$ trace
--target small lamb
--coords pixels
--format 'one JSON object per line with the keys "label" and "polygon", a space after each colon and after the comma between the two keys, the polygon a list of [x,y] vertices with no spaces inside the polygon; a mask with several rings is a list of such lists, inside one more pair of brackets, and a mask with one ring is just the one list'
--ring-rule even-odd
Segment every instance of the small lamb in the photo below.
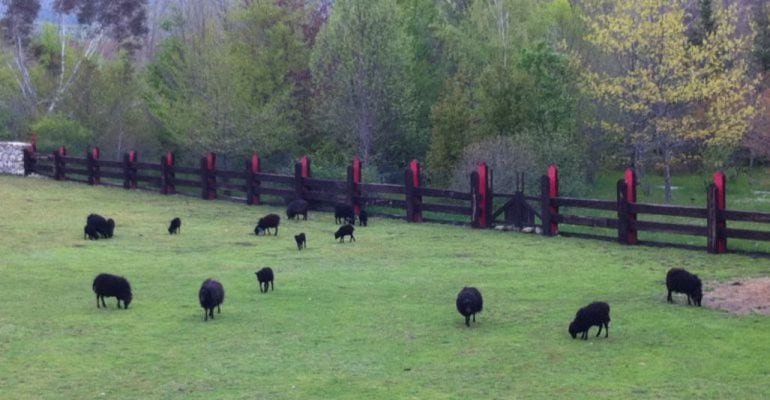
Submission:
{"label": "small lamb", "polygon": [[[269,267],[265,267],[255,273],[256,276],[259,283],[260,288],[260,292],[267,293],[269,285],[272,291],[274,289],[273,283],[274,281],[274,275],[273,270]],[[264,286],[264,292],[263,289],[263,284]]]}

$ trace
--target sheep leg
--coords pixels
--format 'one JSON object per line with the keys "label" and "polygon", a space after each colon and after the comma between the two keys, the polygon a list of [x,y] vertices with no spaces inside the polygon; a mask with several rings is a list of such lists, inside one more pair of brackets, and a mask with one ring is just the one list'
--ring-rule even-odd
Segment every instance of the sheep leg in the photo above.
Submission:
{"label": "sheep leg", "polygon": [[101,296],[101,300],[103,308],[107,308],[104,298],[105,298],[105,296]]}
{"label": "sheep leg", "polygon": [[100,308],[99,297],[100,297],[97,293],[96,298],[97,308]]}
{"label": "sheep leg", "polygon": [[351,241],[355,241],[355,238],[353,234],[351,234]]}
{"label": "sheep leg", "polygon": [[669,303],[673,303],[672,295],[672,291],[670,290],[668,290],[667,302]]}
{"label": "sheep leg", "polygon": [[272,291],[274,291],[274,281],[271,280],[270,282],[271,290]]}
{"label": "sheep leg", "polygon": [[687,297],[688,305],[691,305],[691,298],[689,294],[687,294]]}
{"label": "sheep leg", "polygon": [[[217,313],[221,313],[221,309],[219,305],[217,305]],[[212,319],[213,317],[213,307],[212,309]]]}
{"label": "sheep leg", "polygon": [[469,324],[470,318],[469,314],[468,316],[465,316],[465,322],[466,326],[470,327],[470,322]]}
{"label": "sheep leg", "polygon": [[277,226],[275,227],[274,236],[277,236],[278,227]]}
{"label": "sheep leg", "polygon": [[475,313],[472,314],[472,319],[474,323],[476,322],[475,317]]}
{"label": "sheep leg", "polygon": [[609,328],[608,323],[605,322],[604,324],[605,326],[605,338],[608,338],[608,334]]}
{"label": "sheep leg", "polygon": [[117,308],[120,309],[121,309],[120,300],[121,299],[117,299]]}
{"label": "sheep leg", "polygon": [[588,329],[584,330],[581,337],[583,340],[587,340],[588,336]]}
{"label": "sheep leg", "polygon": [[596,337],[599,337],[602,331],[603,326],[604,325],[600,323],[598,326],[599,326],[599,330],[597,334],[596,333]]}

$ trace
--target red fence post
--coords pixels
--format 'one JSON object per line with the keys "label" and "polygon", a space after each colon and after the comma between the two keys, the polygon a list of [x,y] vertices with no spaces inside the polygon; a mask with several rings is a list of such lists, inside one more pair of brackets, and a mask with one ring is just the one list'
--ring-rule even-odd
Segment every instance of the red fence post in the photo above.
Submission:
{"label": "red fence post", "polygon": [[136,189],[138,185],[137,172],[137,168],[135,164],[137,162],[138,154],[134,149],[124,154],[123,167],[124,182],[123,185],[125,189]]}
{"label": "red fence post", "polygon": [[478,180],[479,190],[478,188],[479,198],[478,202],[479,206],[479,217],[478,228],[488,228],[489,226],[490,207],[489,196],[489,169],[485,161],[478,164]]}
{"label": "red fence post", "polygon": [[247,204],[252,205],[257,205],[261,204],[261,198],[259,193],[259,189],[261,185],[261,181],[256,178],[256,174],[260,173],[260,159],[258,154],[254,153],[249,161],[247,161],[247,181],[246,185],[247,193]]}
{"label": "red fence post", "polygon": [[[549,180],[548,193],[549,197],[552,198],[558,197],[559,193],[558,189],[559,185],[558,172],[558,168],[556,164],[551,164],[548,168],[547,172],[548,182]],[[558,235],[558,223],[555,219],[551,218],[550,221],[550,225],[549,229],[550,235]],[[552,203],[549,208],[550,208],[551,215],[558,215],[558,206]]]}
{"label": "red fence post", "polygon": [[211,200],[216,199],[217,195],[215,166],[216,160],[216,155],[212,152],[208,152],[205,156],[201,158],[201,167],[200,171],[201,179],[201,198]]}
{"label": "red fence post", "polygon": [[166,195],[175,193],[175,173],[174,169],[175,161],[175,156],[171,151],[167,151],[165,155],[161,157],[161,193]]}
{"label": "red fence post", "polygon": [[726,221],[722,212],[726,209],[726,181],[725,174],[721,171],[716,171],[713,176],[713,181],[716,188],[716,227],[717,231],[716,250],[718,254],[725,253],[726,249],[727,239],[724,231],[726,228]]}
{"label": "red fence post", "polygon": [[64,158],[66,155],[66,150],[65,146],[61,146],[59,149],[53,152],[54,160],[54,178],[57,180],[66,180],[66,164]]}
{"label": "red fence post", "polygon": [[[637,199],[637,178],[635,172],[635,170],[629,167],[625,172],[624,178],[626,186],[626,201],[628,205],[636,203]],[[637,244],[638,241],[637,230],[632,228],[630,225],[634,223],[637,219],[637,214],[629,212],[627,214],[627,223],[628,221],[626,240],[625,244],[631,244],[629,245]]]}
{"label": "red fence post", "polygon": [[96,185],[100,184],[100,164],[99,166],[100,151],[99,147],[93,147],[90,152],[88,150],[86,154],[87,161],[88,179],[88,183],[91,185]]}
{"label": "red fence post", "polygon": [[23,149],[23,153],[24,175],[26,176],[36,172],[36,163],[37,161],[34,154],[33,145]]}
{"label": "red fence post", "polygon": [[351,204],[353,207],[356,215],[360,215],[361,209],[361,203],[360,198],[361,194],[360,185],[362,179],[361,172],[362,165],[360,159],[357,155],[352,162],[352,172],[351,170],[352,180],[350,190]]}
{"label": "red fence post", "polygon": [[301,158],[300,162],[301,166],[301,174],[303,178],[310,178],[311,176],[310,160],[307,155],[306,155]]}
{"label": "red fence post", "polygon": [[412,197],[413,205],[413,213],[411,222],[422,222],[423,218],[421,210],[422,198],[423,197],[416,193],[419,191],[420,183],[420,165],[418,160],[414,159],[409,163],[409,168],[411,172],[412,180],[412,187],[414,190]]}

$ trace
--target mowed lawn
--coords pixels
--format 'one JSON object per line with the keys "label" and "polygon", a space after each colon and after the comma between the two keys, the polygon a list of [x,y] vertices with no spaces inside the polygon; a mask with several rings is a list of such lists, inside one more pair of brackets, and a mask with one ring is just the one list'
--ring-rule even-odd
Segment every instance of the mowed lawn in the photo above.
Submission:
{"label": "mowed lawn", "polygon": [[[253,233],[257,218],[272,211],[284,215],[283,208],[245,205],[38,179],[1,176],[0,189],[0,399],[220,399],[350,399],[713,398],[766,399],[770,389],[770,317],[738,316],[702,308],[666,303],[664,277],[670,267],[685,267],[708,281],[728,281],[733,278],[770,275],[770,259],[728,254],[717,256],[701,251],[622,246],[607,242],[477,230],[461,227],[370,218],[370,226],[356,229],[357,242],[340,244],[333,239],[334,226],[332,214],[312,212],[309,221],[282,221],[277,237],[256,237]],[[593,327],[588,341],[573,340],[566,330],[577,309],[594,300],[606,300],[612,307],[609,339],[595,338]],[[102,271],[128,277],[135,296],[128,310],[116,310],[114,297],[107,299],[108,309],[97,309],[91,286],[93,278]],[[206,323],[196,295],[202,280],[210,277],[220,280],[227,291],[221,314]],[[484,310],[469,329],[453,303],[464,285],[478,286],[484,297]],[[83,241],[85,217],[94,211],[117,221],[113,240]],[[261,295],[253,272],[268,265],[276,272],[275,291]],[[166,230],[170,218],[182,217],[181,235],[169,236]],[[298,252],[292,236],[302,231],[308,235],[308,249]]]}

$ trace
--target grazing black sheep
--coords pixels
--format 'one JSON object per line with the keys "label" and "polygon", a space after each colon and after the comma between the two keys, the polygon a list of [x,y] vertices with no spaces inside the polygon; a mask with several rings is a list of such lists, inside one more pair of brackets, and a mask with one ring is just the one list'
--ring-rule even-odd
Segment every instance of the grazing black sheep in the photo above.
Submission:
{"label": "grazing black sheep", "polygon": [[[255,273],[256,276],[259,283],[260,288],[260,292],[268,293],[268,286],[270,286],[271,290],[274,290],[273,284],[274,278],[273,270],[269,267],[265,267]],[[263,289],[263,284],[264,286],[264,292]]]}
{"label": "grazing black sheep", "polygon": [[456,306],[459,313],[465,317],[465,322],[466,326],[470,327],[470,319],[473,318],[473,322],[475,322],[475,314],[481,312],[483,308],[483,299],[479,290],[474,287],[464,287],[458,294],[456,301]]}
{"label": "grazing black sheep", "polygon": [[207,321],[209,317],[214,320],[214,317],[213,311],[216,306],[218,313],[221,313],[220,305],[223,303],[225,294],[223,287],[220,282],[212,279],[206,279],[202,284],[199,293],[199,299],[201,307],[204,308],[205,317],[204,321]]}
{"label": "grazing black sheep", "polygon": [[354,237],[353,233],[355,229],[352,225],[348,224],[342,226],[336,231],[334,235],[335,239],[340,239],[340,243],[344,243],[344,237],[346,236],[350,236],[350,241],[355,241],[355,237]]}
{"label": "grazing black sheep", "polygon": [[335,205],[335,223],[340,224],[342,223],[353,224],[355,223],[355,215],[353,207],[349,205],[343,204]]}
{"label": "grazing black sheep", "polygon": [[269,228],[275,228],[275,233],[273,234],[277,236],[278,226],[280,222],[280,216],[276,214],[269,214],[261,218],[260,218],[256,227],[255,228],[255,235],[265,234],[266,231],[269,235]]}
{"label": "grazing black sheep", "polygon": [[307,215],[309,206],[308,202],[302,199],[296,199],[288,204],[286,212],[288,219],[294,219],[296,216],[297,220],[301,214],[303,216],[303,220],[307,220]]}
{"label": "grazing black sheep", "polygon": [[294,236],[296,242],[298,247],[298,250],[301,250],[303,247],[306,248],[306,237],[304,233],[300,233],[300,234]]}
{"label": "grazing black sheep", "polygon": [[109,238],[113,237],[114,230],[115,224],[114,220],[110,219],[106,219],[98,214],[90,214],[87,218],[87,222],[86,226],[91,226],[94,231],[99,233],[102,238]]}
{"label": "grazing black sheep", "polygon": [[87,224],[84,228],[84,238],[85,240],[87,236],[89,240],[98,240],[99,238],[99,233],[94,226],[88,225]]}
{"label": "grazing black sheep", "polygon": [[362,209],[359,214],[358,218],[359,222],[359,226],[367,226],[368,222],[368,213],[364,210]]}
{"label": "grazing black sheep", "polygon": [[673,302],[672,296],[672,292],[686,293],[688,305],[693,304],[697,306],[701,306],[701,301],[703,296],[702,289],[702,283],[698,276],[690,273],[684,269],[678,268],[673,268],[668,271],[666,278],[666,283],[668,291],[667,301],[670,303]]}
{"label": "grazing black sheep", "polygon": [[587,340],[589,330],[591,326],[599,326],[599,331],[596,336],[599,336],[604,326],[605,330],[605,338],[607,338],[609,329],[608,325],[610,321],[610,306],[605,302],[594,302],[578,310],[574,319],[570,324],[568,331],[574,340],[579,332],[583,340]]}
{"label": "grazing black sheep", "polygon": [[181,223],[181,222],[180,218],[176,217],[175,218],[171,220],[170,225],[168,229],[169,234],[176,234],[180,233]]}
{"label": "grazing black sheep", "polygon": [[105,273],[101,273],[93,280],[92,288],[96,295],[97,304],[97,308],[100,308],[100,299],[101,301],[101,305],[106,308],[104,300],[105,297],[117,297],[117,308],[121,308],[120,303],[122,299],[125,309],[127,309],[132,300],[132,294],[129,282],[123,277]]}

